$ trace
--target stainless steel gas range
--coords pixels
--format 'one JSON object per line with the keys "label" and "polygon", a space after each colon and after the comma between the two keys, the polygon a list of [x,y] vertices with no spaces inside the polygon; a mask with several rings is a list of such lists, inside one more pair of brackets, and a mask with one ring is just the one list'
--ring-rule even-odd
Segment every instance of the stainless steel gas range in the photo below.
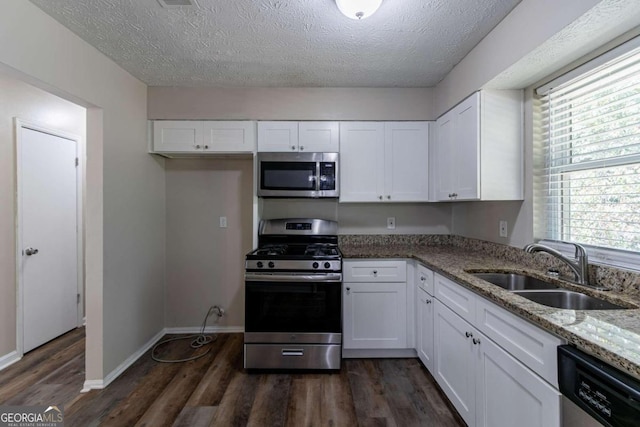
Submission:
{"label": "stainless steel gas range", "polygon": [[245,310],[244,365],[246,369],[340,369],[342,336],[342,304],[341,300],[342,266],[342,256],[337,245],[337,222],[327,220],[294,218],[261,221],[258,236],[258,249],[246,255],[245,274]]}

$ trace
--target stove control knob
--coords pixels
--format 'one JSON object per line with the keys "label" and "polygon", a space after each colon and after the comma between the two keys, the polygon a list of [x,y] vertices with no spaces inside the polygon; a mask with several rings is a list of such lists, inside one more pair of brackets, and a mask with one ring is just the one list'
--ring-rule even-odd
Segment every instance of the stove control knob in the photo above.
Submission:
{"label": "stove control knob", "polygon": [[314,262],[312,265],[313,268],[315,269],[319,268],[319,264],[318,262]]}
{"label": "stove control knob", "polygon": [[263,268],[264,264],[262,263],[264,262],[258,261],[256,265],[257,265],[258,268]]}
{"label": "stove control knob", "polygon": [[324,264],[324,268],[327,269],[328,269],[332,266],[331,265],[329,262],[325,262]]}
{"label": "stove control knob", "polygon": [[275,266],[274,261],[273,263],[272,261],[268,263],[269,268],[274,268]]}

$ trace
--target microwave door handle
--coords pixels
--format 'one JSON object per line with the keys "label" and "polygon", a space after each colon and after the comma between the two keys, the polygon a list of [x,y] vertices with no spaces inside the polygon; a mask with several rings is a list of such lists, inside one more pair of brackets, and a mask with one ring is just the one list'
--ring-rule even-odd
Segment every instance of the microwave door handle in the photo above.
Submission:
{"label": "microwave door handle", "polygon": [[319,162],[316,162],[316,172],[315,177],[316,175],[315,184],[315,191],[320,191],[320,182],[321,182],[320,178],[321,166],[320,168],[321,162],[317,161]]}

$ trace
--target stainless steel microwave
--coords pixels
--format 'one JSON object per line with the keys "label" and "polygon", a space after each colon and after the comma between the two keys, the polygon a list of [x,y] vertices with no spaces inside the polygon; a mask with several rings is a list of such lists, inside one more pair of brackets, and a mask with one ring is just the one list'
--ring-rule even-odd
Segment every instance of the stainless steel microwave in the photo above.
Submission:
{"label": "stainless steel microwave", "polygon": [[262,197],[297,198],[339,198],[339,153],[295,153],[259,152],[257,156],[258,166],[258,183],[257,196]]}

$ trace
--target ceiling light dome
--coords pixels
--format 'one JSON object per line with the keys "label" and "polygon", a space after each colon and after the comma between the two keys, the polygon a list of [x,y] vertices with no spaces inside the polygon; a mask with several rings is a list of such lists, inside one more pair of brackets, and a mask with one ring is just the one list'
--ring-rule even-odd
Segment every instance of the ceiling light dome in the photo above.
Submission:
{"label": "ceiling light dome", "polygon": [[382,0],[336,0],[336,3],[340,11],[346,16],[352,19],[357,20],[366,18],[375,13],[382,3]]}

